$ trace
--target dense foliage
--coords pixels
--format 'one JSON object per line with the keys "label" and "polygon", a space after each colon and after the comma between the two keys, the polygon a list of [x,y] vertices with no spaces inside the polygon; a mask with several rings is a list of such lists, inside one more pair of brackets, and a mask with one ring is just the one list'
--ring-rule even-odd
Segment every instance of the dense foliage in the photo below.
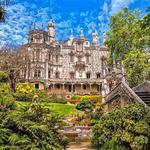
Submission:
{"label": "dense foliage", "polygon": [[8,74],[2,71],[0,71],[0,82],[7,82],[8,80]]}
{"label": "dense foliage", "polygon": [[31,101],[33,96],[36,91],[34,85],[30,83],[18,83],[15,94],[14,95],[16,99],[16,100],[23,101]]}
{"label": "dense foliage", "polygon": [[34,101],[32,99],[32,103],[27,107],[22,107],[22,109],[18,109],[16,106],[16,103],[12,94],[10,86],[6,83],[0,83],[0,150],[15,150],[13,149],[20,150],[22,149],[27,150],[58,150],[62,148],[61,142],[63,138],[58,131],[58,130],[62,124],[61,119],[57,113],[57,115],[49,110],[50,109],[44,109],[38,104],[38,100]]}
{"label": "dense foliage", "polygon": [[130,87],[134,87],[135,85],[143,83],[143,82],[146,78],[148,81],[148,76],[150,75],[148,75],[150,72],[150,64],[147,63],[148,57],[144,52],[142,52],[135,50],[131,50],[130,53],[126,54],[124,61],[123,61],[125,65],[124,65],[126,69],[126,76],[128,80]]}
{"label": "dense foliage", "polygon": [[69,100],[70,103],[75,104],[76,104],[84,100],[90,100],[92,104],[96,106],[97,104],[101,103],[101,101],[102,97],[99,95],[83,95],[85,96],[81,95],[75,95],[73,96],[72,96],[71,100]]}
{"label": "dense foliage", "polygon": [[40,103],[41,102],[48,102],[50,99],[46,91],[44,90],[37,90],[36,93],[38,95]]}
{"label": "dense foliage", "polygon": [[59,120],[58,116],[52,114],[48,116],[46,112],[38,106],[34,111],[30,111],[30,109],[22,112],[18,111],[12,111],[8,113],[3,113],[0,117],[0,131],[1,129],[0,136],[0,149],[5,149],[9,150],[16,149],[24,149],[28,150],[32,149],[41,150],[41,149],[46,150],[55,150],[60,149],[60,145],[61,137],[56,127],[58,127]]}
{"label": "dense foliage", "polygon": [[[150,41],[149,27],[150,17],[149,18],[150,12],[143,18],[142,18],[140,13],[136,10],[130,12],[128,8],[124,8],[123,10],[119,12],[114,16],[111,17],[110,22],[110,29],[107,33],[107,38],[106,43],[105,43],[108,48],[110,53],[110,57],[109,62],[112,66],[114,60],[117,62],[123,61],[124,63],[128,81],[131,86],[132,87],[137,85],[144,81],[144,79],[148,78],[149,73],[144,73],[150,71],[150,62],[149,64],[147,60],[146,62],[147,56],[143,54],[149,49],[150,49],[149,45]],[[132,69],[132,74],[130,68],[133,66],[129,65],[133,63],[135,65]],[[139,62],[139,60],[140,56],[141,58]],[[133,80],[136,78],[138,80]]]}
{"label": "dense foliage", "polygon": [[15,107],[14,103],[14,99],[12,95],[10,86],[6,83],[0,83],[0,113],[2,110],[2,112],[10,109],[14,109]]}
{"label": "dense foliage", "polygon": [[92,104],[91,101],[87,100],[83,100],[76,105],[76,109],[84,111],[89,110],[93,109],[92,108]]}
{"label": "dense foliage", "polygon": [[93,128],[92,145],[98,150],[126,150],[149,150],[150,148],[150,109],[142,105],[136,104],[132,104],[121,109],[117,109],[113,110],[107,114],[104,115],[100,120]]}

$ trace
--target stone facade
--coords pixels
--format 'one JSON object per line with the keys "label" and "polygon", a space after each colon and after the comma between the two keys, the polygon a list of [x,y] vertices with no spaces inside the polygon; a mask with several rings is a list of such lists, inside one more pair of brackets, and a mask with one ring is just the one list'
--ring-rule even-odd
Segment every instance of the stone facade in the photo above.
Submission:
{"label": "stone facade", "polygon": [[107,85],[102,85],[103,82],[108,83],[104,80],[105,74],[110,72],[109,68],[107,68],[106,61],[108,54],[108,52],[106,48],[100,46],[98,39],[98,35],[96,31],[92,35],[92,42],[86,39],[84,35],[82,28],[79,37],[75,38],[72,32],[70,38],[64,42],[60,42],[55,40],[55,24],[52,20],[52,22],[48,23],[48,28],[47,32],[42,29],[36,29],[35,25],[33,29],[29,31],[28,43],[22,46],[20,49],[22,52],[26,52],[27,56],[27,64],[25,70],[20,70],[20,75],[26,79],[24,80],[34,83],[37,89],[46,89],[50,95],[56,94],[61,96],[62,95],[71,96],[77,94],[89,94],[93,91],[103,95],[103,90],[107,91]]}

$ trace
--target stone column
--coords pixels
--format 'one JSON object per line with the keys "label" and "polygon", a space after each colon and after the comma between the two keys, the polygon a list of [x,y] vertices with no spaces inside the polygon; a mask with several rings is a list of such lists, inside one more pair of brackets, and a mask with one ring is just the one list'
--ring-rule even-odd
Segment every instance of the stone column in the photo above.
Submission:
{"label": "stone column", "polygon": [[46,61],[45,68],[45,79],[48,80],[48,61]]}
{"label": "stone column", "polygon": [[91,82],[89,85],[90,85],[90,91],[91,93],[92,86]]}
{"label": "stone column", "polygon": [[65,83],[62,84],[63,88],[63,92],[65,89]]}
{"label": "stone column", "polygon": [[71,91],[73,94],[73,84],[71,84]]}
{"label": "stone column", "polygon": [[83,83],[81,83],[81,91],[83,91]]}
{"label": "stone column", "polygon": [[55,83],[53,83],[53,93],[55,89]]}

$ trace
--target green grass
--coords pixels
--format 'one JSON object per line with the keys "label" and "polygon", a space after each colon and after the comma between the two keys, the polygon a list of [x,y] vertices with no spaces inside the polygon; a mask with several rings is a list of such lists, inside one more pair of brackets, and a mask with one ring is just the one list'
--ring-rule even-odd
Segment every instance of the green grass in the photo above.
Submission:
{"label": "green grass", "polygon": [[[80,112],[79,110],[75,109],[75,106],[73,105],[62,104],[56,103],[45,102],[41,102],[40,105],[45,108],[49,109],[56,113],[57,113],[66,117],[71,115],[76,114]],[[16,104],[18,108],[24,107],[29,105],[30,104],[29,102],[17,101]]]}

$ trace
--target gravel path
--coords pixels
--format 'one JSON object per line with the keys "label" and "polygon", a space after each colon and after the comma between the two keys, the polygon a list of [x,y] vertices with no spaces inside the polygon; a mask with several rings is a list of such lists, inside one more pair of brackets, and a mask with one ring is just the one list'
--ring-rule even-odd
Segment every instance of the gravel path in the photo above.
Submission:
{"label": "gravel path", "polygon": [[94,149],[90,148],[90,143],[88,142],[84,142],[80,144],[71,144],[69,148],[66,150],[92,150]]}

